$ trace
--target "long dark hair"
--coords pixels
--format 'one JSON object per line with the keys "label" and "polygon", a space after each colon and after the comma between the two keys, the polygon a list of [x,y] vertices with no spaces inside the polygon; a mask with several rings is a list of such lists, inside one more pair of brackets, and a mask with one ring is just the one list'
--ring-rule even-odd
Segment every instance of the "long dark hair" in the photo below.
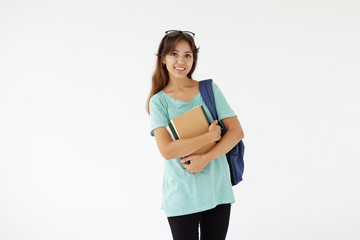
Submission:
{"label": "long dark hair", "polygon": [[181,40],[188,42],[191,48],[193,55],[193,63],[192,68],[187,75],[192,80],[192,75],[196,67],[198,56],[199,48],[195,44],[193,37],[189,34],[185,32],[180,31],[176,31],[175,33],[165,35],[161,41],[159,47],[158,51],[156,55],[157,57],[156,68],[152,77],[152,84],[150,93],[148,98],[146,107],[149,114],[150,114],[149,107],[150,98],[157,93],[166,87],[169,81],[169,75],[168,71],[162,62],[163,58],[167,55],[172,51],[173,51],[177,43]]}

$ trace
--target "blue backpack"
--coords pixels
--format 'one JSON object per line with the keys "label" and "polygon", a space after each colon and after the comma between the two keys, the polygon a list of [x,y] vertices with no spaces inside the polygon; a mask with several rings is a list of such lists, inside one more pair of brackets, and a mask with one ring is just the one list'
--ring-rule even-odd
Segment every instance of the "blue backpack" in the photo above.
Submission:
{"label": "blue backpack", "polygon": [[[226,154],[227,160],[228,161],[231,178],[231,181],[233,186],[237,184],[242,181],[242,177],[244,169],[244,161],[243,159],[245,148],[243,141],[241,140],[237,145]],[[201,95],[214,120],[218,120],[216,108],[214,95],[212,85],[212,79],[207,79],[209,80],[204,80],[199,82],[199,86]],[[226,127],[220,124],[222,131],[221,135],[223,136],[227,131]]]}

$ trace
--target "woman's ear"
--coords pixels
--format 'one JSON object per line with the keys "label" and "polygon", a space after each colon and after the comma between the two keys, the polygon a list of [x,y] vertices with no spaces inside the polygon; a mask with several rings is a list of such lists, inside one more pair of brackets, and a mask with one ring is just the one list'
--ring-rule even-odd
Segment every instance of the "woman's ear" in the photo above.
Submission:
{"label": "woman's ear", "polygon": [[164,56],[162,59],[162,66],[165,67],[166,66],[166,62]]}

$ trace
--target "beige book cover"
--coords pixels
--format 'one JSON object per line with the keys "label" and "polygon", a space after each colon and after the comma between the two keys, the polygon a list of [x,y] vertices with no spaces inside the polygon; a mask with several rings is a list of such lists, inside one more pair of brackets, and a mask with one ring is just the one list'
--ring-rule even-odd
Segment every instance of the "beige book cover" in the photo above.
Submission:
{"label": "beige book cover", "polygon": [[[207,132],[210,124],[210,122],[207,117],[203,108],[201,105],[196,107],[172,119],[169,124],[168,128],[167,128],[173,140],[178,139],[195,137],[203,134]],[[215,141],[204,146],[191,154],[202,154],[208,152],[216,143]]]}

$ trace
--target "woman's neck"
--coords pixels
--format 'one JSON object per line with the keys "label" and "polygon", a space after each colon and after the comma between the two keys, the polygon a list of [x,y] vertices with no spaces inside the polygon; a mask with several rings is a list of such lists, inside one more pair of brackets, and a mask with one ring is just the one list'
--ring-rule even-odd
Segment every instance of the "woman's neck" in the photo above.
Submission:
{"label": "woman's neck", "polygon": [[191,79],[187,77],[185,78],[171,78],[170,77],[169,82],[165,88],[171,91],[173,91],[180,90],[180,91],[190,87],[194,86],[194,80]]}

